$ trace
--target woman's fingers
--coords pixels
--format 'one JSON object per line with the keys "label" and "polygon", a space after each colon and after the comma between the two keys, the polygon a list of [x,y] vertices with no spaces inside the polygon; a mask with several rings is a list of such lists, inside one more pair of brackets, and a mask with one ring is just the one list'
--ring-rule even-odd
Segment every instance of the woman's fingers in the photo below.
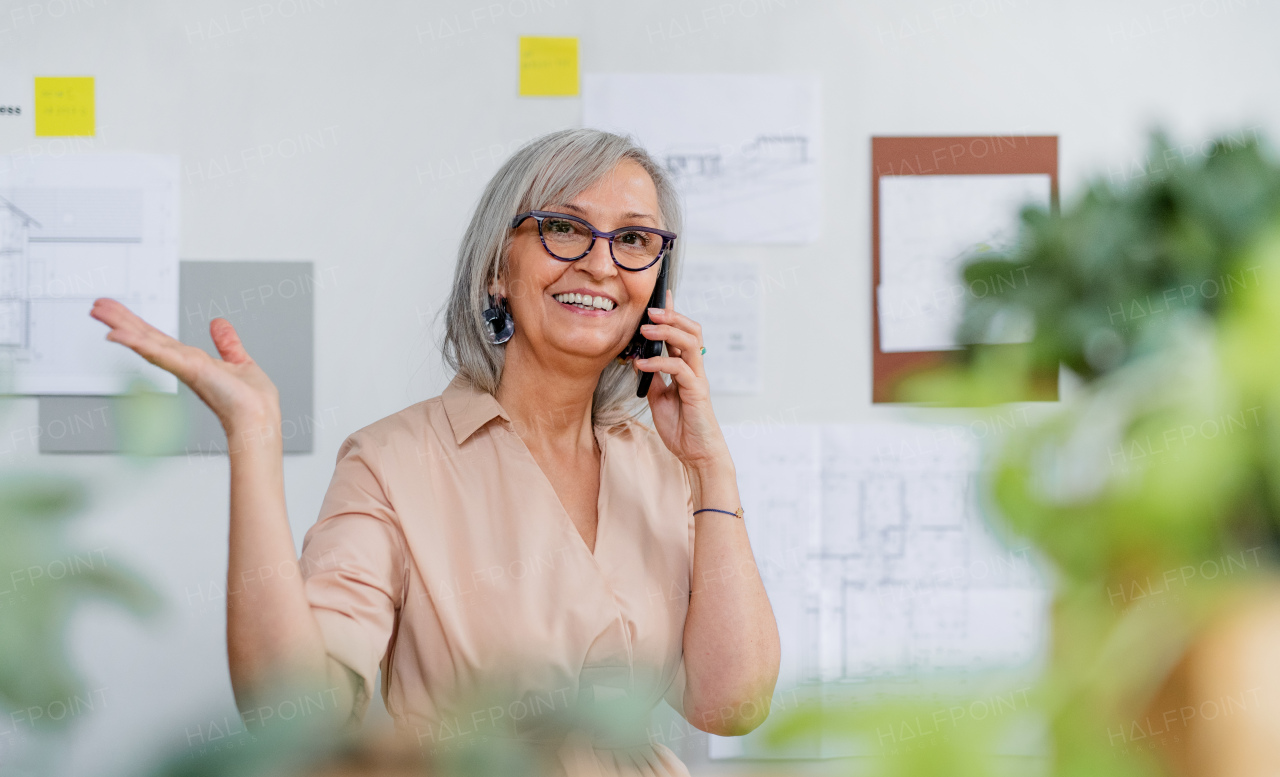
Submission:
{"label": "woman's fingers", "polygon": [[[129,347],[148,361],[173,374],[204,398],[203,382],[211,376],[210,369],[216,361],[200,348],[187,345],[154,327],[116,300],[108,298],[97,299],[89,315],[113,328],[106,339]],[[211,323],[211,335],[223,360],[234,365],[251,361],[232,325],[224,319],[218,318]]]}
{"label": "woman's fingers", "polygon": [[118,301],[108,298],[98,298],[89,315],[112,328],[106,339],[129,347],[148,361],[172,373],[189,384],[194,377],[198,357],[195,353],[204,355],[203,351],[186,346],[176,339],[150,325]]}
{"label": "woman's fingers", "polygon": [[[673,306],[673,293],[668,289],[667,296],[667,306],[657,310],[656,320],[669,324],[693,333],[701,342],[702,334],[702,329],[700,324],[687,316],[675,310]],[[650,309],[651,318],[655,318],[653,313],[654,309]]]}
{"label": "woman's fingers", "polygon": [[701,350],[703,342],[702,328],[700,324],[674,309],[674,296],[672,290],[667,290],[666,307],[658,309],[649,309],[649,316],[654,323],[646,326],[659,327],[652,330],[652,336],[646,334],[647,338],[665,340],[672,355],[683,359],[690,364],[695,374],[702,378],[705,374]]}
{"label": "woman's fingers", "polygon": [[157,347],[180,343],[175,339],[153,327],[134,313],[121,303],[111,298],[98,298],[90,312],[90,316],[113,328],[107,338],[130,346],[139,345]]}
{"label": "woman's fingers", "polygon": [[233,326],[225,318],[216,318],[211,321],[210,328],[211,337],[220,355],[224,361],[234,364],[241,364],[251,361],[240,339]]}
{"label": "woman's fingers", "polygon": [[696,335],[692,333],[668,324],[649,324],[642,327],[642,333],[649,340],[664,340],[673,356],[682,359],[688,363],[696,375],[700,377],[704,374],[702,357],[700,353],[700,344]]}
{"label": "woman's fingers", "polygon": [[158,331],[134,313],[128,307],[116,300],[104,297],[96,299],[90,312],[91,316],[111,327],[115,331],[139,333],[150,331]]}
{"label": "woman's fingers", "polygon": [[638,369],[649,372],[661,372],[671,375],[682,390],[696,391],[699,387],[699,381],[706,382],[702,378],[694,373],[691,366],[683,358],[670,356],[659,356],[646,359],[635,360]]}
{"label": "woman's fingers", "polygon": [[90,315],[111,327],[107,339],[127,346],[152,363],[173,374],[193,391],[219,418],[226,429],[243,419],[257,420],[279,416],[279,391],[256,363],[250,358],[233,326],[225,318],[215,318],[210,325],[210,333],[221,359],[212,356],[200,348],[184,344],[147,323],[118,301],[104,298],[96,300]]}

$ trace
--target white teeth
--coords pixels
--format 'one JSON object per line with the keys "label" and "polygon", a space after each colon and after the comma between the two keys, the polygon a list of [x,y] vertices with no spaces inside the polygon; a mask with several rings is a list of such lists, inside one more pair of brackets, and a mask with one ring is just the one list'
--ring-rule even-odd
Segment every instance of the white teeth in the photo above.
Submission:
{"label": "white teeth", "polygon": [[562,294],[554,295],[554,299],[563,303],[574,304],[587,308],[601,309],[607,311],[611,310],[615,307],[615,303],[607,298],[600,296],[585,295],[578,293],[564,293]]}

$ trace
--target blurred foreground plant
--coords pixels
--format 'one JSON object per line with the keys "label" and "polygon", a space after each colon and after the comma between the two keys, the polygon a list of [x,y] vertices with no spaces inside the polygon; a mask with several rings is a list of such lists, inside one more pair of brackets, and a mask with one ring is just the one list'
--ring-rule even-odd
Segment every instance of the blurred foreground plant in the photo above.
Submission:
{"label": "blurred foreground plant", "polygon": [[[1034,339],[1021,347],[969,345],[954,363],[904,384],[905,399],[951,405],[995,404],[1023,394],[1036,375],[1063,365],[1078,377],[1081,386],[1041,422],[1013,433],[991,452],[986,487],[996,508],[999,532],[1024,536],[1049,563],[1056,583],[1049,664],[1031,696],[1033,716],[1047,724],[1051,774],[1078,777],[1221,773],[1280,773],[1274,752],[1267,755],[1256,732],[1280,727],[1280,678],[1252,656],[1273,654],[1266,635],[1280,633],[1280,617],[1253,618],[1253,629],[1227,629],[1227,616],[1246,610],[1272,612],[1280,507],[1280,168],[1259,141],[1224,137],[1200,158],[1189,159],[1157,133],[1147,158],[1164,162],[1163,171],[1122,187],[1098,179],[1062,215],[1024,208],[1019,241],[1009,254],[968,263],[963,280],[1003,292],[967,300],[960,342],[998,341],[1008,321],[1034,321]],[[995,774],[991,727],[971,726],[965,738],[883,755],[878,774]],[[858,714],[811,715],[806,724],[864,735],[907,712],[873,704]],[[1027,281],[1006,289],[996,280],[1017,269]],[[1208,704],[1238,716],[1226,724],[1211,721]]]}
{"label": "blurred foreground plant", "polygon": [[[140,615],[154,613],[159,603],[156,596],[139,578],[109,561],[101,551],[87,552],[74,548],[65,538],[67,520],[85,506],[86,490],[80,482],[70,478],[41,475],[6,473],[0,480],[0,640],[0,705],[19,710],[42,708],[54,700],[68,699],[82,692],[82,684],[66,656],[64,632],[73,608],[84,598],[96,596],[120,603]],[[34,726],[61,726],[69,719],[42,715],[30,719]]]}

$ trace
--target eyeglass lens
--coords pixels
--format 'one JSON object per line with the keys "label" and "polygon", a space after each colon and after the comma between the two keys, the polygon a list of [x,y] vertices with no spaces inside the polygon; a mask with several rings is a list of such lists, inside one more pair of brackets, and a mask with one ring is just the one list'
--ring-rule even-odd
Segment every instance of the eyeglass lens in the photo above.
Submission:
{"label": "eyeglass lens", "polygon": [[[592,243],[592,233],[586,225],[573,220],[548,217],[541,219],[540,229],[542,238],[548,250],[555,256],[562,259],[575,259],[586,253]],[[643,267],[656,259],[663,247],[663,239],[661,235],[637,228],[622,232],[614,236],[612,248],[614,257],[625,267]]]}

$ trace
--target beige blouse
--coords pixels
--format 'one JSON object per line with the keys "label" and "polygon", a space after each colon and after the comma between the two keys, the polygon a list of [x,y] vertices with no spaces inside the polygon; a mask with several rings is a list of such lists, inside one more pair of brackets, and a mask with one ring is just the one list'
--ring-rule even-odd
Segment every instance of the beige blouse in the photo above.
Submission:
{"label": "beige blouse", "polygon": [[615,706],[648,712],[664,697],[680,712],[685,682],[682,641],[692,570],[694,527],[690,484],[685,470],[651,427],[633,420],[611,427],[594,427],[601,454],[596,548],[591,552],[497,399],[456,376],[441,396],[418,403],[356,431],[343,442],[318,521],[305,535],[302,554],[306,594],[321,627],[328,653],[364,679],[356,697],[355,716],[363,719],[379,667],[382,671],[381,692],[399,733],[415,739],[425,751],[448,749],[490,736],[519,737],[567,775],[688,775],[687,769],[668,747],[649,738],[644,715],[629,725],[610,724]]}

